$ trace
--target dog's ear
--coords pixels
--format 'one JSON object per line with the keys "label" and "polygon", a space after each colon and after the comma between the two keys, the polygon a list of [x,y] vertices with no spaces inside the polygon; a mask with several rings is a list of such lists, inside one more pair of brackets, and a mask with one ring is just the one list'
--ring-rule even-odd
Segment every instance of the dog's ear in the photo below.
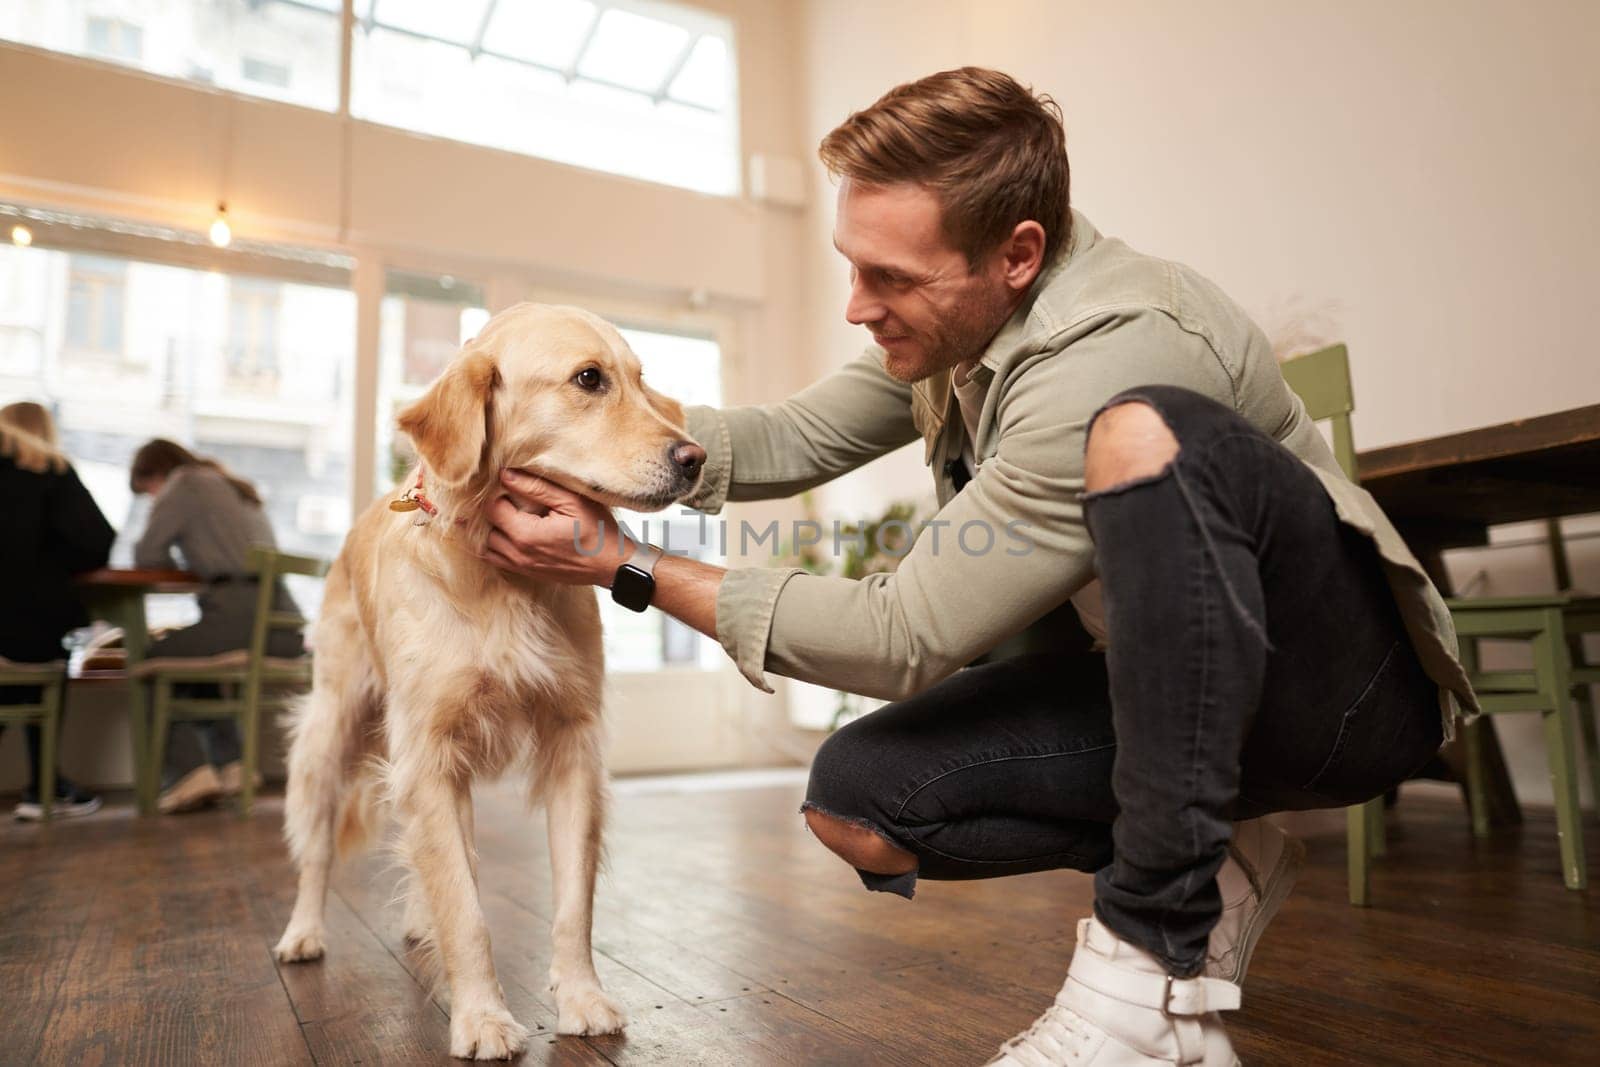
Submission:
{"label": "dog's ear", "polygon": [[675,427],[683,427],[685,423],[685,414],[681,403],[645,385],[643,389],[652,407],[665,418]]}
{"label": "dog's ear", "polygon": [[498,372],[493,358],[483,351],[468,351],[452,362],[424,395],[400,413],[397,421],[399,428],[410,436],[418,453],[438,482],[457,487],[469,480],[481,467],[488,438],[489,404],[493,390],[498,383]]}

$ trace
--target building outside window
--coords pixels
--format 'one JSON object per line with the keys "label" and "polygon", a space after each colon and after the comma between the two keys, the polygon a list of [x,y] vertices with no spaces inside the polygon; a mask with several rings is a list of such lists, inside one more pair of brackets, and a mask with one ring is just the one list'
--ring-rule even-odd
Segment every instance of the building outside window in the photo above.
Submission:
{"label": "building outside window", "polygon": [[87,53],[98,58],[104,58],[137,66],[143,51],[143,32],[140,27],[121,18],[92,15],[87,19],[85,31],[85,46]]}
{"label": "building outside window", "polygon": [[291,77],[290,66],[251,56],[246,56],[242,58],[241,75],[246,80],[264,86],[269,86],[280,89],[289,89]]}
{"label": "building outside window", "polygon": [[271,393],[276,388],[278,377],[279,312],[283,296],[282,283],[234,277],[229,282],[229,315],[227,361],[228,386],[242,391]]}
{"label": "building outside window", "polygon": [[127,263],[103,257],[74,255],[70,257],[65,337],[68,350],[73,358],[116,358],[122,356],[124,344],[124,317],[126,297]]}
{"label": "building outside window", "polygon": [[161,75],[329,111],[338,108],[342,0],[7,0],[0,4],[0,39],[102,60]]}

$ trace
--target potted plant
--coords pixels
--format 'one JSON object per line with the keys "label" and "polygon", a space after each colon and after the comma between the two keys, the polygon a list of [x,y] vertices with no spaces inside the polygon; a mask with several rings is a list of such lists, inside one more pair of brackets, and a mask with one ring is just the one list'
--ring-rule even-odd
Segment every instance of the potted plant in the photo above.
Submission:
{"label": "potted plant", "polygon": [[[917,527],[918,506],[908,501],[894,501],[879,515],[866,521],[840,524],[838,543],[844,551],[835,554],[832,524],[822,524],[816,517],[814,498],[809,492],[801,495],[807,521],[828,532],[820,542],[801,545],[787,542],[775,560],[779,565],[798,567],[811,574],[834,575],[857,581],[871,574],[893,572],[912,545]],[[812,713],[793,717],[818,722],[822,708],[832,708],[824,728],[829,732],[887,703],[881,700],[790,679],[791,714],[798,708]]]}

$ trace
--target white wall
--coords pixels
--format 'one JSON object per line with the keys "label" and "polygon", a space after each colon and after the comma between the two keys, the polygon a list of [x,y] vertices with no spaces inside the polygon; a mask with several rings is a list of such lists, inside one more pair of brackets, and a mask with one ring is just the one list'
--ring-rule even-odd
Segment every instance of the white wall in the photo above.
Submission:
{"label": "white wall", "polygon": [[[1296,308],[1322,320],[1322,332],[1350,342],[1357,390],[1356,437],[1367,448],[1600,401],[1600,356],[1583,315],[1600,278],[1593,256],[1600,227],[1600,6],[1583,0],[1417,2],[1370,0],[1285,4],[1264,0],[1195,4],[1145,1],[993,0],[983,3],[862,4],[811,0],[807,25],[812,91],[807,143],[902,79],[963,63],[995,66],[1054,96],[1065,112],[1075,203],[1103,230],[1154,254],[1187,262],[1216,280],[1276,333]],[[836,287],[816,313],[838,316]]]}
{"label": "white wall", "polygon": [[[1600,352],[1586,314],[1600,282],[1594,251],[1600,229],[1600,6],[1586,0],[1405,0],[1169,2],[1165,0],[988,0],[982,2],[810,0],[805,9],[806,145],[901,81],[967,63],[1001,68],[1056,98],[1065,113],[1075,202],[1100,229],[1148,252],[1191,264],[1221,284],[1278,339],[1347,340],[1354,363],[1357,445],[1372,448],[1600,401]],[[829,246],[831,190],[813,161],[815,205],[808,230],[809,299],[818,375],[858,353],[866,336],[843,323],[844,268]],[[1451,564],[1461,578],[1487,568],[1486,592],[1506,594],[1550,589],[1549,565],[1536,549],[1465,553]],[[828,506],[849,514],[905,492],[921,465],[908,449],[868,469],[826,497]],[[1549,799],[1536,716],[1513,716],[1499,722],[1524,796]],[[1572,545],[1578,580],[1600,590],[1600,541]]]}

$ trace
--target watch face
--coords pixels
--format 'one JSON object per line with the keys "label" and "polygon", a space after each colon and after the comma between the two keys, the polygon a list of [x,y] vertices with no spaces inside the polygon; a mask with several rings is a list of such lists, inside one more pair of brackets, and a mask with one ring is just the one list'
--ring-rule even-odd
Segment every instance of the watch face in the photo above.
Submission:
{"label": "watch face", "polygon": [[644,571],[631,565],[625,564],[615,572],[612,588],[612,597],[615,602],[633,611],[642,612],[648,607],[653,595],[655,584],[653,577]]}

